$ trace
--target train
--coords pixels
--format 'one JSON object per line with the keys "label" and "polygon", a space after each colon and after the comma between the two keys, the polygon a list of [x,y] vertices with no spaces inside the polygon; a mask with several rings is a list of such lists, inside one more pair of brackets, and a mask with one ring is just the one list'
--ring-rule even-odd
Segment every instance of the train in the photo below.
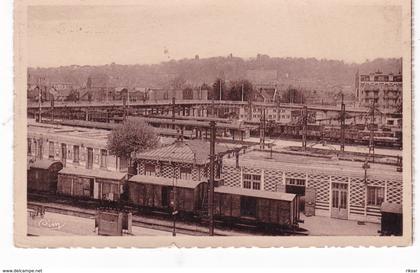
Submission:
{"label": "train", "polygon": [[[336,126],[314,125],[308,125],[306,131],[307,139],[317,141],[323,141],[331,143],[340,143],[341,139],[341,128]],[[380,131],[377,127],[373,132],[373,138],[375,146],[393,148],[402,148],[402,131],[400,130],[393,131],[383,128]],[[266,135],[272,137],[279,137],[302,138],[302,125],[280,125],[272,123],[268,123],[266,127]],[[345,141],[347,144],[364,145],[369,145],[371,132],[364,126],[347,126],[345,130]],[[254,132],[255,137],[259,135],[259,132]]]}
{"label": "train", "polygon": [[[54,200],[71,199],[80,204],[79,200],[90,201],[96,201],[98,207],[105,203],[110,207],[128,208],[135,213],[151,213],[164,214],[170,217],[177,215],[178,219],[192,220],[201,223],[208,223],[208,183],[204,181],[196,181],[159,177],[147,175],[134,175],[129,177],[127,174],[100,170],[89,170],[82,168],[63,167],[60,162],[43,159],[29,165],[28,170],[28,200],[32,194],[44,194],[48,196],[54,196]],[[214,218],[218,225],[232,227],[252,227],[273,234],[280,234],[298,232],[300,220],[299,211],[299,196],[294,194],[282,192],[270,192],[225,186],[222,181],[218,181],[214,190]]]}

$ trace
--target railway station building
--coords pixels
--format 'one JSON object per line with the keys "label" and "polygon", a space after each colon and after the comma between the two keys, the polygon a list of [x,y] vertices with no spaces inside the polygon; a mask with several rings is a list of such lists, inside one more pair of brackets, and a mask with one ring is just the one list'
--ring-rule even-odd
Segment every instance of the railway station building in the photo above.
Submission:
{"label": "railway station building", "polygon": [[333,157],[321,156],[309,156],[285,153],[270,153],[266,151],[253,150],[240,155],[239,166],[234,158],[225,157],[223,161],[222,176],[223,185],[270,192],[277,191],[297,194],[301,196],[301,209],[307,216],[314,215],[325,216],[334,218],[373,222],[380,222],[380,208],[383,202],[398,204],[402,204],[402,173],[397,171],[396,166],[374,163],[369,163],[370,167],[365,173],[362,162],[344,161]]}
{"label": "railway station building", "polygon": [[[262,194],[273,192],[282,192],[300,195],[300,202],[301,212],[308,216],[313,215],[344,219],[379,223],[381,219],[381,213],[380,209],[383,202],[395,204],[402,204],[402,175],[394,166],[376,163],[370,163],[365,175],[364,162],[343,161],[333,157],[323,156],[311,156],[279,152],[271,154],[266,151],[254,150],[250,148],[245,152],[240,152],[239,159],[234,155],[235,147],[219,146],[215,151],[221,155],[217,162],[215,176],[221,186],[241,189],[258,191]],[[175,143],[171,145],[142,153],[136,155],[138,175],[163,177],[164,179],[176,177],[184,180],[197,181],[207,181],[209,171],[208,166],[209,144],[196,140]]]}

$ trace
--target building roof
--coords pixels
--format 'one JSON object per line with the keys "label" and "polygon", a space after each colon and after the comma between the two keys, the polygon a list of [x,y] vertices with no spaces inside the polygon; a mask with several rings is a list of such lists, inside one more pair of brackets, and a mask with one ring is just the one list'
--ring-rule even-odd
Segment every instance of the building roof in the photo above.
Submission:
{"label": "building roof", "polygon": [[[136,154],[136,159],[145,159],[178,162],[197,164],[201,165],[205,164],[209,161],[210,149],[210,143],[200,140],[190,140],[188,141],[178,141],[171,145],[159,148]],[[225,145],[215,144],[215,150],[216,154],[226,152],[230,149]]]}
{"label": "building roof", "polygon": [[[300,155],[281,153],[273,153],[270,159],[270,152],[251,151],[244,154],[240,152],[239,164],[240,166],[252,169],[266,169],[279,170],[287,172],[295,172],[321,174],[337,176],[346,176],[363,178],[364,176],[363,162],[356,162],[325,157],[323,158],[304,155]],[[370,163],[370,168],[367,172],[367,178],[372,179],[389,180],[402,181],[402,173],[397,172],[395,166],[376,163]],[[235,158],[224,158],[223,163],[227,166],[236,166]]]}
{"label": "building roof", "polygon": [[220,187],[215,187],[215,192],[217,193],[221,193],[237,195],[248,196],[253,197],[270,199],[288,201],[293,201],[296,195],[295,194],[280,192],[275,192],[256,190],[242,188],[236,187],[222,186],[218,186]]}
{"label": "building roof", "polygon": [[60,161],[44,159],[39,159],[33,162],[29,162],[28,167],[29,168],[45,169],[45,170],[50,168],[52,165],[58,163],[62,165],[62,164]]}
{"label": "building roof", "polygon": [[173,186],[185,188],[189,188],[193,189],[197,187],[200,183],[206,183],[203,181],[185,180],[181,179],[177,179],[161,177],[154,176],[140,175],[135,175],[129,179],[129,182],[158,185],[167,186]]}
{"label": "building roof", "polygon": [[97,169],[86,169],[81,167],[81,168],[66,167],[59,171],[59,174],[63,174],[74,175],[90,177],[100,178],[114,180],[121,180],[125,178],[126,174],[124,173],[117,172]]}

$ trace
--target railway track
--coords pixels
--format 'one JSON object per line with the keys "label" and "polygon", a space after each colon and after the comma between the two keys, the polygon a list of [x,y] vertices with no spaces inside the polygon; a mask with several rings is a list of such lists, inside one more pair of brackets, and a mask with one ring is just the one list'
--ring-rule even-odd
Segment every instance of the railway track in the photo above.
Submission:
{"label": "railway track", "polygon": [[[28,208],[33,208],[42,207],[49,212],[91,219],[95,217],[98,208],[103,207],[98,201],[86,200],[77,200],[77,206],[74,199],[70,198],[64,198],[49,194],[35,193],[28,193]],[[227,225],[222,221],[216,219],[215,224],[215,235],[218,236],[265,236],[269,235],[280,236],[304,236],[308,235],[306,230],[285,230],[273,232],[268,232],[255,225],[239,223]],[[135,210],[130,207],[118,207],[122,210],[130,210],[133,214],[132,226],[134,226],[170,232],[173,232],[173,219],[171,215],[165,212],[152,210],[147,212]],[[208,221],[205,219],[176,219],[176,233],[187,235],[200,236],[208,236]]]}

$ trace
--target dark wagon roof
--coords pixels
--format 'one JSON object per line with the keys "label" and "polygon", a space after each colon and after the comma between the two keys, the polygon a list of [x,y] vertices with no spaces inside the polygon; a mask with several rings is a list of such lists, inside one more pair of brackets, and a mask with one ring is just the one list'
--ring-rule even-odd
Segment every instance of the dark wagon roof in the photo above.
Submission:
{"label": "dark wagon roof", "polygon": [[146,184],[150,184],[166,186],[173,186],[185,188],[189,188],[193,189],[197,187],[200,183],[203,183],[203,181],[185,180],[181,179],[177,179],[169,178],[152,176],[142,175],[135,175],[129,179],[129,182],[141,183]]}
{"label": "dark wagon roof", "polygon": [[294,194],[287,193],[281,192],[274,192],[248,189],[236,187],[222,186],[218,186],[220,187],[215,187],[215,192],[217,193],[221,193],[237,195],[254,197],[261,198],[278,200],[287,201],[293,201],[296,195]]}
{"label": "dark wagon roof", "polygon": [[390,213],[398,214],[402,214],[402,206],[401,204],[391,203],[383,202],[381,206],[381,212]]}
{"label": "dark wagon roof", "polygon": [[125,178],[126,174],[127,173],[122,173],[114,171],[110,171],[95,169],[75,168],[71,167],[67,167],[58,172],[60,173],[58,174],[76,175],[90,177],[100,178],[114,180],[121,180]]}
{"label": "dark wagon roof", "polygon": [[47,170],[48,169],[54,164],[61,164],[62,167],[62,163],[59,161],[55,160],[41,159],[40,159],[33,162],[29,162],[28,164],[28,168],[32,168],[43,169]]}

